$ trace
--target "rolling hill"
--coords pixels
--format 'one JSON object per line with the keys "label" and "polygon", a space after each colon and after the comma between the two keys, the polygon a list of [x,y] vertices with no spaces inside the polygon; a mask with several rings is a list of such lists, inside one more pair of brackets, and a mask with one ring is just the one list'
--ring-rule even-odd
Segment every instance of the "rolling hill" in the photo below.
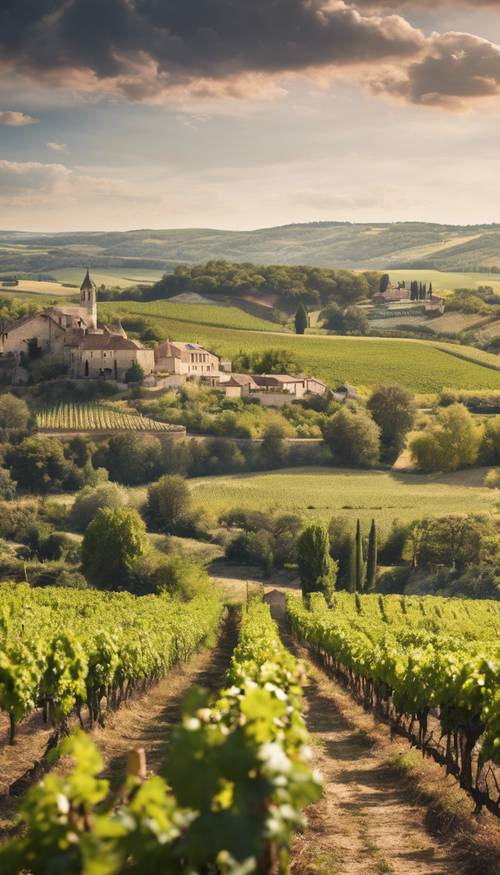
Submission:
{"label": "rolling hill", "polygon": [[245,231],[231,231],[207,229],[136,230],[124,232],[77,232],[52,234],[0,231],[0,273],[43,273],[67,280],[70,270],[86,264],[140,280],[142,271],[153,272],[167,270],[179,262],[199,263],[212,258],[224,258],[238,262],[249,261],[266,264],[305,264],[324,267],[433,269],[443,271],[500,271],[500,225],[454,226],[419,222],[358,224],[343,222],[319,222]]}

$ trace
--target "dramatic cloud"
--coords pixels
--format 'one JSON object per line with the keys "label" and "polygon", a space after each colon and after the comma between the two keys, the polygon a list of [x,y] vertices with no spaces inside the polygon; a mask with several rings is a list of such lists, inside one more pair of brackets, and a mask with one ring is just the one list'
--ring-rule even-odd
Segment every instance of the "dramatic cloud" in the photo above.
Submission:
{"label": "dramatic cloud", "polygon": [[418,62],[411,64],[406,71],[400,74],[393,74],[371,84],[375,91],[402,98],[413,103],[431,106],[438,106],[454,109],[464,109],[472,99],[497,97],[500,93],[500,46],[468,34],[458,33],[448,33],[443,35],[434,35],[429,41],[429,49]]}
{"label": "dramatic cloud", "polygon": [[17,127],[34,124],[38,122],[39,120],[27,114],[17,111],[0,111],[0,124],[8,126]]}
{"label": "dramatic cloud", "polygon": [[54,151],[63,152],[67,150],[67,144],[58,142],[48,142],[47,145],[48,148]]}
{"label": "dramatic cloud", "polygon": [[224,94],[242,96],[256,85],[262,87],[262,78],[326,67],[343,68],[402,58],[417,53],[424,35],[398,15],[366,16],[339,0],[214,0],[208,3],[197,0],[137,0],[133,3],[128,0],[7,0],[0,9],[0,54],[4,66],[25,75],[44,79],[55,84],[84,89],[109,88],[123,92],[131,99],[153,98],[166,92],[184,89],[198,96]]}
{"label": "dramatic cloud", "polygon": [[[397,13],[407,6],[432,8],[457,5],[452,0],[339,0],[4,0],[0,7],[0,70],[50,85],[88,92],[123,95],[130,101],[160,102],[166,98],[269,98],[281,95],[283,78],[300,74],[327,85],[334,76],[345,75],[367,83],[372,91],[416,104],[456,109],[499,93],[498,46],[473,35],[449,33],[426,36]],[[478,0],[485,9],[500,8],[500,0]],[[476,8],[477,0],[463,0],[463,5]]]}
{"label": "dramatic cloud", "polygon": [[491,9],[500,9],[500,0],[347,0],[351,5],[356,7],[361,10],[400,10],[405,7],[409,7],[427,9],[435,9],[440,7],[469,8],[485,7]]}
{"label": "dramatic cloud", "polygon": [[85,201],[97,198],[106,198],[131,201],[150,200],[131,190],[123,180],[90,174],[84,169],[73,169],[59,163],[19,162],[0,160],[0,206],[5,207],[47,205],[56,205],[59,201],[66,205],[74,201]]}

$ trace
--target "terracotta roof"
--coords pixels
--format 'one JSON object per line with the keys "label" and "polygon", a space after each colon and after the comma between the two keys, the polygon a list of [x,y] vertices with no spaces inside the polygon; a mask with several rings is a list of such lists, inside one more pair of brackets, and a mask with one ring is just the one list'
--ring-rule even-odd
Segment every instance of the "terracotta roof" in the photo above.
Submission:
{"label": "terracotta roof", "polygon": [[145,348],[138,342],[117,334],[106,334],[88,334],[83,338],[79,344],[79,349],[97,350],[101,349],[106,350],[110,349],[117,350],[133,349],[140,350]]}
{"label": "terracotta roof", "polygon": [[9,333],[13,330],[18,328],[25,324],[34,319],[40,318],[49,319],[62,331],[64,330],[53,317],[50,313],[50,311],[43,311],[30,314],[20,318],[7,327],[7,329],[2,333],[6,334]]}
{"label": "terracotta roof", "polygon": [[257,374],[252,377],[258,385],[265,385],[292,383],[303,383],[306,378],[293,377],[288,375],[280,374],[276,375],[272,374]]}
{"label": "terracotta roof", "polygon": [[250,386],[253,388],[258,388],[257,384],[252,376],[248,374],[232,373],[229,380],[225,381],[221,381],[220,385],[223,387],[227,385]]}

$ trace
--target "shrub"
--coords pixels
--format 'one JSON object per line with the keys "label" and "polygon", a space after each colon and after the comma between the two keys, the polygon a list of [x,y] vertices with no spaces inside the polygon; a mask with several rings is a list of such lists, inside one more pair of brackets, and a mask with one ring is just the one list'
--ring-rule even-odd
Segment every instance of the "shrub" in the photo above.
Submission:
{"label": "shrub", "polygon": [[227,559],[231,562],[255,565],[262,568],[268,573],[272,570],[274,563],[274,555],[273,553],[274,541],[271,534],[265,530],[260,530],[255,532],[244,532],[238,535],[227,545],[225,553]]}
{"label": "shrub", "polygon": [[176,474],[172,475],[165,475],[156,483],[151,485],[148,490],[148,496],[146,510],[147,516],[153,526],[168,534],[174,534],[178,529],[181,523],[188,519],[191,509],[191,499],[189,487],[182,476]]}
{"label": "shrub", "polygon": [[90,486],[85,487],[77,494],[70,513],[70,522],[76,529],[81,531],[85,530],[100,508],[121,508],[128,504],[128,496],[126,491],[115,483],[102,483],[94,488]]}
{"label": "shrub", "polygon": [[368,413],[361,408],[350,409],[349,407],[344,407],[330,418],[326,423],[323,430],[324,438],[330,448],[335,464],[357,467],[371,467],[378,462],[380,454],[380,430]]}
{"label": "shrub", "polygon": [[82,568],[86,578],[92,584],[100,588],[118,590],[128,588],[128,576],[136,559],[145,553],[147,545],[146,532],[144,523],[136,510],[129,508],[100,508],[86,530],[82,544]]}
{"label": "shrub", "polygon": [[5,500],[14,500],[16,493],[16,482],[12,480],[10,472],[6,469],[0,467],[0,499]]}
{"label": "shrub", "polygon": [[30,419],[30,411],[28,406],[24,400],[18,398],[10,393],[0,395],[0,429],[5,430],[25,430],[28,426]]}
{"label": "shrub", "polygon": [[18,445],[9,449],[6,455],[6,465],[10,468],[11,476],[17,481],[18,486],[29,491],[41,493],[60,491],[66,486],[66,482],[71,472],[71,467],[65,458],[62,447],[59,441],[39,435],[26,438]]}
{"label": "shrub", "polygon": [[484,485],[492,489],[500,489],[500,468],[496,468],[489,471],[486,475],[484,479]]}
{"label": "shrub", "polygon": [[471,466],[477,462],[482,436],[482,431],[475,423],[473,417],[462,404],[453,404],[448,407],[439,410],[434,421],[429,425],[425,431],[413,438],[410,444],[411,454],[418,468],[424,471],[452,471]]}

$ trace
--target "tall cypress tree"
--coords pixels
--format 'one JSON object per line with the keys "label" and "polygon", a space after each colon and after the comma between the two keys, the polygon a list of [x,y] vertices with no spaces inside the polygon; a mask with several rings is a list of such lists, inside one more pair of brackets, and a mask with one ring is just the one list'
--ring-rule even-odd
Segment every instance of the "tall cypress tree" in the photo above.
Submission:
{"label": "tall cypress tree", "polygon": [[306,329],[308,325],[308,314],[304,304],[300,302],[295,315],[295,333],[299,335],[304,335]]}
{"label": "tall cypress tree", "polygon": [[372,591],[375,589],[377,568],[377,553],[378,549],[377,540],[377,531],[375,519],[372,519],[368,542],[368,549],[366,575],[366,591]]}
{"label": "tall cypress tree", "polygon": [[362,591],[364,582],[364,567],[363,546],[360,521],[358,518],[356,527],[355,550],[355,565],[356,591]]}
{"label": "tall cypress tree", "polygon": [[431,282],[429,285],[428,294],[429,298],[431,298],[433,294],[433,287]]}
{"label": "tall cypress tree", "polygon": [[345,586],[348,592],[353,593],[356,591],[356,539],[351,535],[349,539],[349,555],[347,565],[347,572],[345,580]]}

